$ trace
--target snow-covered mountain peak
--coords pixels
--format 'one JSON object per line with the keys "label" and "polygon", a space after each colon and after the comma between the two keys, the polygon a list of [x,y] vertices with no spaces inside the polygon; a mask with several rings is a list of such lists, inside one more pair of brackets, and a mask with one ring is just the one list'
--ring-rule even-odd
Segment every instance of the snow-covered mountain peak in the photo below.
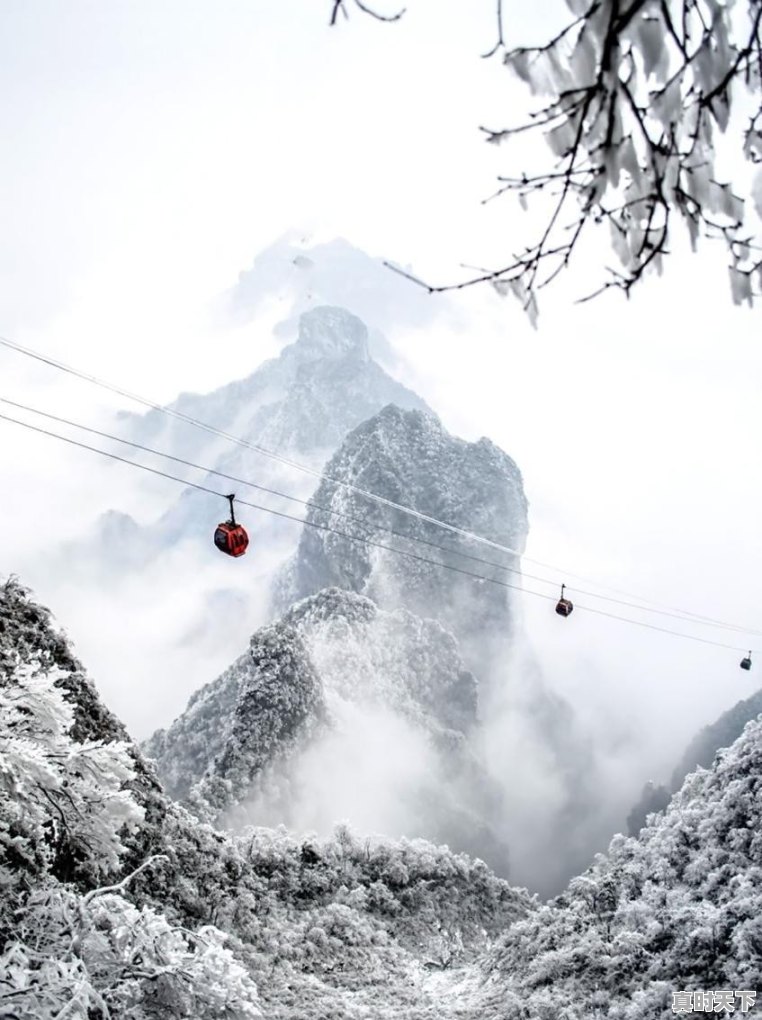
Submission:
{"label": "snow-covered mountain peak", "polygon": [[323,359],[333,359],[351,357],[361,361],[369,360],[367,327],[360,319],[343,308],[332,306],[320,306],[304,313],[300,316],[298,337],[292,348],[302,362]]}
{"label": "snow-covered mountain peak", "polygon": [[[317,527],[304,529],[296,556],[278,580],[276,597],[281,608],[324,588],[338,587],[365,595],[387,610],[403,606],[419,617],[434,617],[461,640],[470,668],[483,661],[489,642],[503,639],[512,621],[508,589],[467,576],[474,547],[459,536],[384,504],[370,503],[358,490],[365,490],[466,531],[476,532],[517,552],[500,558],[509,569],[519,569],[519,554],[523,549],[528,529],[527,506],[520,470],[509,456],[486,438],[472,444],[449,434],[435,414],[425,409],[405,409],[390,404],[352,430],[326,466],[326,477],[318,486],[306,520]],[[363,520],[368,546],[345,528],[336,533],[336,515]]]}

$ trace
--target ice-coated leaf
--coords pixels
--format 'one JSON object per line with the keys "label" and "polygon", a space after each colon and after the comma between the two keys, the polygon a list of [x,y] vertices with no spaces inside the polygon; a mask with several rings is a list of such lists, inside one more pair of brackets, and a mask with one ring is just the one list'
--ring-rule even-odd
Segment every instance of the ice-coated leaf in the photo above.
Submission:
{"label": "ice-coated leaf", "polygon": [[538,308],[536,296],[533,292],[526,306],[526,311],[529,317],[530,323],[533,329],[537,329],[538,315]]}
{"label": "ice-coated leaf", "polygon": [[609,184],[615,189],[619,186],[620,174],[620,163],[621,155],[620,146],[616,144],[609,145],[604,154],[604,170]]}
{"label": "ice-coated leaf", "polygon": [[755,173],[751,189],[757,215],[762,219],[762,168],[759,168]]}
{"label": "ice-coated leaf", "polygon": [[568,119],[563,119],[560,123],[546,133],[547,142],[554,154],[560,158],[565,156],[574,143],[576,133],[574,127]]}
{"label": "ice-coated leaf", "polygon": [[677,78],[662,90],[652,94],[651,110],[656,118],[665,130],[673,123],[680,120],[682,112],[682,96],[680,79]]}
{"label": "ice-coated leaf", "polygon": [[653,75],[660,80],[664,80],[669,64],[669,56],[665,41],[665,29],[663,23],[655,18],[645,17],[638,20],[634,32],[643,60],[646,77]]}
{"label": "ice-coated leaf", "polygon": [[730,112],[730,106],[728,98],[724,95],[719,95],[712,100],[711,106],[711,110],[716,122],[719,127],[721,132],[724,133],[728,124]]}
{"label": "ice-coated leaf", "polygon": [[753,300],[750,274],[739,270],[730,265],[729,269],[732,298],[735,305],[741,305],[745,300],[751,307]]}
{"label": "ice-coated leaf", "polygon": [[641,176],[641,172],[637,154],[632,137],[628,135],[620,144],[620,162],[622,167],[630,176],[633,183],[639,183]]}
{"label": "ice-coated leaf", "polygon": [[627,238],[628,238],[627,224],[621,222],[621,220],[612,216],[609,219],[612,246],[617,257],[621,263],[625,266],[629,265],[630,257],[630,251]]}
{"label": "ice-coated leaf", "polygon": [[575,45],[570,62],[571,66],[571,73],[576,82],[582,85],[588,84],[594,81],[597,67],[598,59],[591,32],[583,25]]}
{"label": "ice-coated leaf", "polygon": [[699,233],[699,225],[695,216],[689,214],[686,218],[692,252],[695,252],[697,248],[697,244]]}
{"label": "ice-coated leaf", "polygon": [[749,130],[746,136],[744,144],[744,152],[747,158],[754,162],[762,162],[762,131],[756,130]]}
{"label": "ice-coated leaf", "polygon": [[732,221],[739,224],[743,222],[745,202],[741,197],[734,193],[731,187],[728,184],[723,190],[723,196],[721,206],[721,211]]}
{"label": "ice-coated leaf", "polygon": [[505,62],[510,69],[525,83],[529,83],[530,79],[529,62],[530,56],[527,50],[520,49],[506,55]]}
{"label": "ice-coated leaf", "polygon": [[701,208],[705,208],[712,211],[716,211],[718,202],[717,187],[711,176],[712,171],[711,166],[703,162],[687,170],[685,176],[686,180],[685,187],[687,192]]}

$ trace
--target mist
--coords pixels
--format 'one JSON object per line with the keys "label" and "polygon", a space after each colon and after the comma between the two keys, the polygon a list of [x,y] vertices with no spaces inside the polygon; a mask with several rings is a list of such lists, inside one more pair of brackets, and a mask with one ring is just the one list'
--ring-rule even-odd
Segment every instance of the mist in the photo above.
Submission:
{"label": "mist", "polygon": [[335,700],[332,706],[334,728],[317,739],[294,762],[263,777],[259,795],[234,809],[223,821],[237,832],[249,825],[278,827],[281,823],[300,836],[330,836],[337,824],[347,822],[357,831],[371,835],[401,836],[420,834],[420,788],[429,786],[439,770],[433,751],[421,737],[420,731],[397,713],[382,706],[359,705]]}

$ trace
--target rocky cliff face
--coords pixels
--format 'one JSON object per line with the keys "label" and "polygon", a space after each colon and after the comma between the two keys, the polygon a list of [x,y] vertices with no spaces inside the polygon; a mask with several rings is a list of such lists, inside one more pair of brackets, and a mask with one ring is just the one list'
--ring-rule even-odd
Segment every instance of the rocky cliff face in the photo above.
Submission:
{"label": "rocky cliff face", "polygon": [[[369,499],[337,482],[350,484],[521,552],[528,532],[527,505],[519,469],[511,458],[486,438],[471,444],[448,434],[434,414],[390,405],[352,431],[325,467],[326,479],[319,484],[306,518],[309,522],[342,531],[343,536],[306,526],[296,556],[279,581],[278,600],[281,607],[322,588],[334,585],[367,595],[384,608],[404,606],[418,616],[434,616],[463,643],[468,660],[481,664],[486,641],[506,634],[510,626],[510,590],[467,575],[468,571],[515,584],[517,575],[467,558],[473,556],[519,570],[519,555],[504,554]],[[410,558],[364,544],[365,539],[412,554]],[[340,514],[363,522],[356,524]]]}
{"label": "rocky cliff face", "polygon": [[278,758],[285,758],[296,749],[297,741],[306,741],[324,715],[322,688],[301,637],[293,627],[283,624],[260,629],[253,637],[248,651],[217,679],[194,694],[185,713],[176,720],[168,731],[160,730],[143,746],[147,753],[157,760],[164,785],[171,796],[181,799],[188,796],[191,786],[206,775],[213,775],[233,783],[228,801],[241,798],[260,772]]}
{"label": "rocky cliff face", "polygon": [[[246,379],[204,396],[183,395],[173,406],[179,411],[326,472],[315,492],[315,478],[157,414],[124,419],[137,441],[308,500],[306,508],[210,475],[209,486],[308,518],[308,528],[242,506],[239,515],[252,537],[248,556],[225,562],[211,545],[211,529],[228,509],[218,497],[187,489],[156,524],[141,528],[123,514],[105,515],[95,561],[115,587],[140,568],[151,591],[131,620],[151,618],[147,631],[173,641],[172,655],[151,660],[152,676],[129,677],[143,725],[158,694],[164,719],[175,717],[192,691],[198,692],[176,723],[150,743],[172,795],[204,801],[206,816],[224,825],[253,818],[326,830],[327,819],[350,817],[371,831],[416,832],[477,853],[504,871],[507,845],[514,843],[517,861],[536,857],[536,847],[520,848],[516,840],[525,818],[508,809],[520,802],[514,777],[526,758],[544,762],[554,791],[536,844],[561,828],[568,844],[587,828],[593,765],[569,708],[550,695],[538,670],[526,677],[527,696],[500,704],[504,726],[488,695],[521,686],[509,652],[516,627],[511,598],[528,528],[521,474],[512,459],[487,439],[469,443],[450,435],[420,399],[386,374],[370,356],[365,324],[343,309],[325,305],[300,316],[297,340]],[[360,495],[354,485],[517,551],[505,554]],[[229,668],[230,652],[275,615],[272,632],[256,631],[264,645]],[[515,753],[503,757],[492,752],[510,729],[520,734]],[[298,545],[289,566],[281,574],[276,607],[268,605],[273,576]],[[480,702],[493,730],[480,726]],[[590,843],[581,837],[579,853],[587,854]]]}
{"label": "rocky cliff face", "polygon": [[217,680],[194,695],[185,713],[166,731],[159,731],[145,745],[171,795],[188,800],[198,812],[214,821],[238,825],[268,817],[268,811],[302,829],[319,823],[315,799],[333,810],[355,780],[375,783],[370,796],[388,797],[391,789],[407,802],[404,811],[397,806],[383,820],[408,818],[414,833],[447,840],[450,845],[490,854],[500,869],[507,868],[506,848],[491,819],[500,819],[500,795],[479,763],[477,745],[471,741],[478,719],[476,679],[464,668],[455,638],[433,620],[423,620],[404,610],[382,611],[368,598],[334,587],[298,602],[275,624],[256,632],[246,653]]}

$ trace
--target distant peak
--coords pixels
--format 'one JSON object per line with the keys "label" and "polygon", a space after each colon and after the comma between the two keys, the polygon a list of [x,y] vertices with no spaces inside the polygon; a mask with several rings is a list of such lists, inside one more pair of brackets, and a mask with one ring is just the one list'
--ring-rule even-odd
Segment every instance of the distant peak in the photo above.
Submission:
{"label": "distant peak", "polygon": [[343,308],[331,306],[320,306],[301,314],[299,321],[299,331],[295,347],[301,355],[311,358],[342,357],[353,355],[363,360],[369,360],[367,327],[361,320]]}

